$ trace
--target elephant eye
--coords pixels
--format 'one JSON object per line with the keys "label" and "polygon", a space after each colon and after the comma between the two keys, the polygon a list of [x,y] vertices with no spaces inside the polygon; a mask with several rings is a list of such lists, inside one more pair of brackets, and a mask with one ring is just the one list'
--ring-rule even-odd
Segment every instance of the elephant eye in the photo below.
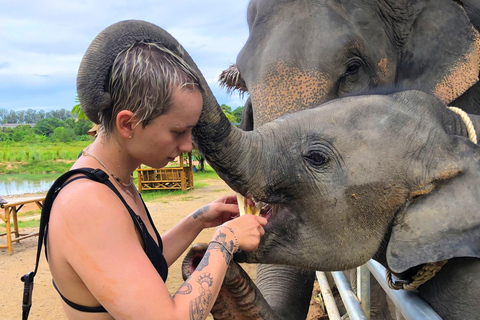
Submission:
{"label": "elephant eye", "polygon": [[345,75],[353,75],[357,73],[360,69],[361,65],[359,61],[353,61],[348,65],[346,70]]}
{"label": "elephant eye", "polygon": [[319,167],[327,164],[329,160],[328,156],[323,152],[320,150],[311,150],[304,157],[311,165]]}

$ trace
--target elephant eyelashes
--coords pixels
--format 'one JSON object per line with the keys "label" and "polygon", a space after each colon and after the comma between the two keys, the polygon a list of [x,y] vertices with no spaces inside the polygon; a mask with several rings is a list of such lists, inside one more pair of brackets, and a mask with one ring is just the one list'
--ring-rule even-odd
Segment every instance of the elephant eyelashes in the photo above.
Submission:
{"label": "elephant eyelashes", "polygon": [[326,165],[329,161],[329,159],[325,152],[321,150],[310,150],[304,157],[307,162],[316,167],[320,167]]}
{"label": "elephant eyelashes", "polygon": [[345,70],[345,75],[355,75],[359,71],[361,66],[360,62],[356,61],[352,61],[347,67],[346,72]]}

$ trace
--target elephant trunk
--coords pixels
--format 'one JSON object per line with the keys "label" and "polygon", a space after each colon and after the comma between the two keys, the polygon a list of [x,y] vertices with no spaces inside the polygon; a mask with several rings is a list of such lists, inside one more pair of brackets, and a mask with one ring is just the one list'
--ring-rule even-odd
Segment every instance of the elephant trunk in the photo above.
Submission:
{"label": "elephant trunk", "polygon": [[[211,312],[215,320],[236,320],[234,319],[262,320],[279,319],[270,307],[247,273],[243,269],[240,265],[233,261],[231,261],[226,273],[222,286]],[[208,245],[204,243],[193,245],[186,255],[182,264],[182,274],[184,281],[191,275],[203,257],[207,249]]]}
{"label": "elephant trunk", "polygon": [[106,109],[111,108],[112,100],[110,94],[106,91],[110,70],[118,54],[133,44],[142,41],[158,43],[177,55],[197,73],[203,88],[204,107],[198,125],[194,131],[194,139],[201,153],[204,154],[209,163],[230,186],[238,192],[246,194],[250,188],[258,189],[258,187],[248,185],[255,182],[248,176],[246,161],[255,158],[252,154],[253,136],[237,128],[231,124],[223,113],[203,76],[190,56],[173,36],[158,26],[144,21],[136,20],[126,20],[114,24],[105,29],[96,37],[87,50],[82,60],[77,77],[77,91],[82,108],[89,119],[96,123],[100,123],[100,114]]}

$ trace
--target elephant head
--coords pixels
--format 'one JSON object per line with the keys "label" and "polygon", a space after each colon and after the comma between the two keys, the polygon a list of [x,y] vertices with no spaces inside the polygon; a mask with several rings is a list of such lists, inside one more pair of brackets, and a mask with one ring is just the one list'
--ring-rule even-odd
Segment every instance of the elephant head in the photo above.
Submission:
{"label": "elephant head", "polygon": [[343,270],[361,265],[373,257],[386,257],[387,266],[396,273],[424,263],[462,256],[480,257],[479,234],[480,214],[477,209],[480,148],[465,137],[464,127],[457,117],[434,97],[418,91],[409,91],[388,95],[376,95],[341,98],[316,108],[280,118],[253,131],[254,141],[258,135],[266,147],[261,151],[262,157],[251,156],[255,162],[267,163],[263,169],[254,173],[263,183],[261,190],[252,189],[248,191],[255,199],[274,204],[267,215],[269,221],[258,251],[244,253],[246,262],[280,263],[318,270]]}
{"label": "elephant head", "polygon": [[[248,9],[249,38],[238,56],[236,65],[223,73],[222,82],[227,88],[248,91],[250,100],[245,106],[246,112],[253,116],[244,118],[250,128],[257,127],[280,116],[317,106],[332,99],[366,92],[378,87],[393,86],[402,90],[415,89],[431,93],[447,104],[452,103],[472,113],[480,113],[480,105],[471,102],[468,97],[476,92],[466,92],[467,97],[458,98],[477,82],[480,68],[480,36],[458,1],[448,0],[431,1],[427,0],[371,0],[363,1],[299,0],[293,1],[251,0]],[[467,0],[469,13],[472,5]]]}

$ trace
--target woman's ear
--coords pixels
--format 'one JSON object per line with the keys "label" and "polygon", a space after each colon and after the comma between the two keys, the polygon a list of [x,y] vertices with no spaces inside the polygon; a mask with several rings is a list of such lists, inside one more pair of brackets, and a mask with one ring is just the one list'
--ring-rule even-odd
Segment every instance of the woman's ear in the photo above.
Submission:
{"label": "woman's ear", "polygon": [[118,131],[123,138],[127,139],[131,139],[133,135],[133,132],[137,124],[137,120],[133,113],[134,112],[132,112],[128,110],[122,110],[117,114],[116,119],[116,126]]}

